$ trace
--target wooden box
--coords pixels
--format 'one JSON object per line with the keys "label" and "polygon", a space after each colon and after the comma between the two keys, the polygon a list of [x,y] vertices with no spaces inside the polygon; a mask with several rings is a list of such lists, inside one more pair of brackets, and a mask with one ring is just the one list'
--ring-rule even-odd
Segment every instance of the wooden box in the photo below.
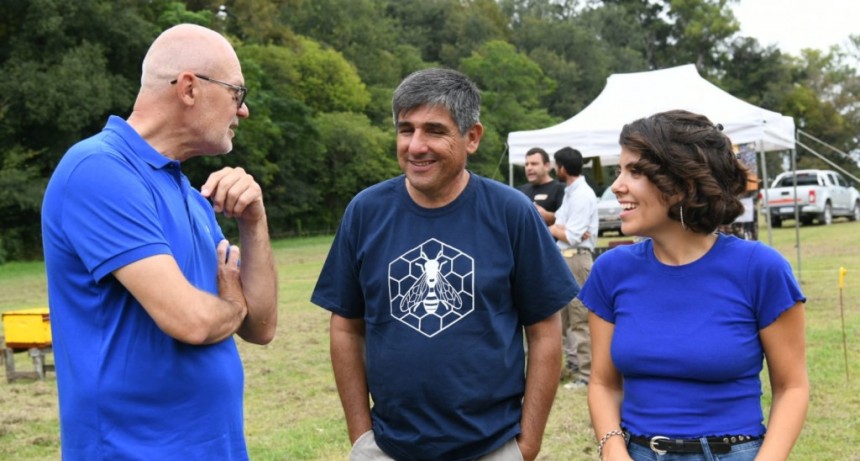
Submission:
{"label": "wooden box", "polygon": [[47,307],[40,307],[2,312],[2,321],[5,333],[5,339],[6,347],[12,349],[26,349],[34,347],[48,347],[52,345],[52,340],[49,311]]}

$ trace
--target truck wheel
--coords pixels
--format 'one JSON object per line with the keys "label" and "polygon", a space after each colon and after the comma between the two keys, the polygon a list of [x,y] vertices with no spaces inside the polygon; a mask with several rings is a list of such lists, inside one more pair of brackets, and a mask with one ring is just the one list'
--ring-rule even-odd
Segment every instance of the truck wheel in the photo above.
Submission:
{"label": "truck wheel", "polygon": [[852,214],[849,216],[849,220],[854,221],[860,221],[860,201],[854,203],[854,205]]}
{"label": "truck wheel", "polygon": [[825,205],[824,210],[819,217],[819,222],[823,225],[831,225],[833,217],[832,214],[831,204],[828,201]]}
{"label": "truck wheel", "polygon": [[771,216],[771,224],[772,228],[778,228],[782,226],[782,221],[781,217],[777,216]]}

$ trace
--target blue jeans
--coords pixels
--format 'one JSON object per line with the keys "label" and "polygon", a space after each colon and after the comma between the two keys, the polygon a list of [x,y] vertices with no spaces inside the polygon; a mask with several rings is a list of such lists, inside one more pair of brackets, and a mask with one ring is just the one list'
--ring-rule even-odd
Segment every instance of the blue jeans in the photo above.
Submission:
{"label": "blue jeans", "polygon": [[702,439],[704,453],[668,453],[660,455],[653,451],[649,448],[632,442],[628,442],[628,451],[631,457],[635,461],[753,461],[757,454],[763,442],[761,439],[739,444],[732,446],[731,451],[725,454],[712,454],[705,439]]}

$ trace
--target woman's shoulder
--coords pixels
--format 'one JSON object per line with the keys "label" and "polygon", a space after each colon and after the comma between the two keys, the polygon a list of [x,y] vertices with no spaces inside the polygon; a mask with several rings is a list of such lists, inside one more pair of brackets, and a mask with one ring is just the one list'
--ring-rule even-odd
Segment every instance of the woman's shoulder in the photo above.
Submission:
{"label": "woman's shoulder", "polygon": [[739,256],[746,254],[752,257],[765,258],[773,258],[775,257],[782,258],[782,255],[774,248],[760,241],[754,240],[745,240],[733,235],[719,234],[719,243],[724,251],[734,253]]}
{"label": "woman's shoulder", "polygon": [[602,264],[628,264],[642,259],[646,257],[652,246],[650,239],[643,239],[636,241],[632,241],[632,243],[626,243],[618,244],[609,249],[603,250],[595,261],[595,266],[600,260]]}

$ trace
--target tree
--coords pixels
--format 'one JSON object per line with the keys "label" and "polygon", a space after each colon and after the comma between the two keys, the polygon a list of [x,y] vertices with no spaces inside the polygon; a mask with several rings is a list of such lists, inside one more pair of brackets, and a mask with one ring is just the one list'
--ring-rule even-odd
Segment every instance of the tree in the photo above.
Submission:
{"label": "tree", "polygon": [[497,3],[493,0],[464,0],[460,6],[449,10],[442,36],[444,41],[440,50],[439,61],[449,67],[456,67],[460,60],[469,56],[473,51],[489,41],[502,41],[507,39],[507,19],[502,14]]}
{"label": "tree", "polygon": [[667,67],[664,56],[668,53],[672,35],[672,26],[667,20],[667,8],[668,0],[661,1],[641,0],[604,0],[591,2],[604,7],[594,9],[594,24],[599,34],[613,46],[620,46],[638,51],[644,59],[647,66],[644,70]]}
{"label": "tree", "polygon": [[704,73],[720,62],[725,49],[724,45],[727,40],[739,31],[740,27],[731,10],[729,4],[732,0],[670,0],[669,17],[673,20],[671,30],[676,42],[671,48],[671,54],[664,56],[665,62],[675,65],[690,63],[695,63],[698,69]]}
{"label": "tree", "polygon": [[[701,74],[731,93],[754,104],[794,117],[798,127],[855,157],[833,159],[853,169],[860,154],[860,79],[857,74],[860,34],[844,47],[790,56],[773,47],[763,49],[756,40],[739,35],[730,0],[236,0],[33,0],[0,2],[0,172],[0,243],[0,261],[37,255],[41,193],[61,154],[72,144],[101,130],[109,114],[128,115],[139,84],[141,58],[159,31],[181,22],[199,23],[224,33],[237,49],[249,91],[250,118],[241,122],[231,155],[197,159],[182,167],[196,185],[222,165],[243,165],[262,184],[274,235],[288,235],[333,227],[347,201],[363,187],[397,172],[392,137],[391,96],[398,83],[409,73],[430,66],[457,68],[472,76],[482,90],[485,133],[478,153],[470,158],[470,169],[497,179],[507,177],[505,142],[508,132],[548,127],[581,111],[602,91],[609,74],[663,68],[695,61]],[[800,149],[801,166],[818,161]],[[231,232],[232,221],[224,221],[225,231]]]}
{"label": "tree", "polygon": [[792,62],[774,46],[763,49],[755,38],[739,37],[730,43],[728,52],[718,71],[712,73],[719,77],[718,83],[721,88],[735,96],[748,102],[776,112],[782,97],[791,88]]}
{"label": "tree", "polygon": [[299,95],[305,104],[321,112],[350,111],[361,112],[371,100],[365,85],[361,80],[354,66],[335,50],[322,48],[316,41],[300,37],[299,41],[300,47],[295,57],[296,72],[300,77],[291,83],[296,89],[294,94]]}
{"label": "tree", "polygon": [[[857,77],[856,72],[842,64],[838,48],[826,53],[816,50],[806,49],[801,52],[801,57],[795,61],[795,74],[792,80],[795,82],[783,98],[780,112],[793,115],[798,128],[845,152],[849,152],[857,148],[856,121],[852,124],[851,116],[856,116],[857,100]],[[830,168],[823,162],[812,155],[804,155],[801,149],[798,156],[798,167],[813,168]],[[857,166],[854,161],[841,155],[834,155],[829,159],[857,172]]]}
{"label": "tree", "polygon": [[510,131],[533,129],[557,122],[558,119],[551,117],[541,106],[542,98],[546,95],[551,94],[555,88],[555,82],[544,74],[538,65],[527,56],[517,52],[513,46],[501,41],[492,41],[483,45],[468,58],[461,61],[460,69],[474,80],[482,91],[482,121],[485,128],[485,134],[478,151],[470,160],[470,168],[481,174],[491,177],[507,176],[506,169],[500,171],[500,165],[507,165],[504,141]]}
{"label": "tree", "polygon": [[337,224],[342,212],[355,193],[376,183],[395,176],[400,172],[396,157],[396,150],[393,126],[388,131],[374,127],[366,116],[353,113],[327,113],[319,115],[316,119],[325,148],[325,161],[316,182],[321,198],[315,211],[322,224],[332,229]]}
{"label": "tree", "polygon": [[[108,113],[128,114],[134,96],[135,80],[139,80],[140,58],[157,32],[157,28],[126,8],[128,2],[112,2],[104,0],[83,0],[75,2],[56,0],[41,0],[30,2],[1,2],[0,8],[0,69],[5,77],[0,82],[0,152],[4,153],[0,166],[0,209],[5,217],[0,225],[0,259],[30,257],[40,252],[40,209],[44,186],[62,153],[75,142],[100,130]],[[122,47],[112,46],[122,42]]]}

